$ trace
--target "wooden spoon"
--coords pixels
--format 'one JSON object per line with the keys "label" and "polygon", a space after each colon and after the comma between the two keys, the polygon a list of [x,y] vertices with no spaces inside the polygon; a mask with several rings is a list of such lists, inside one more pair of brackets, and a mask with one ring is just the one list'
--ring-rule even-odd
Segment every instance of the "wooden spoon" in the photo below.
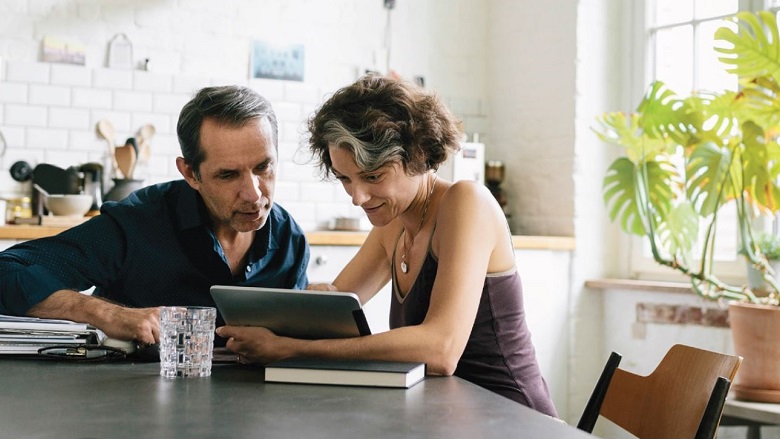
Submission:
{"label": "wooden spoon", "polygon": [[118,167],[126,179],[132,179],[134,169],[137,159],[136,146],[135,148],[131,142],[123,146],[116,147],[114,151],[114,157]]}
{"label": "wooden spoon", "polygon": [[155,127],[151,124],[145,124],[140,128],[136,134],[136,139],[137,139],[139,148],[138,161],[144,163],[148,162],[150,158],[150,144],[151,138],[155,135],[156,131]]}
{"label": "wooden spoon", "polygon": [[103,119],[98,121],[96,126],[97,132],[99,136],[107,141],[108,145],[108,149],[109,155],[112,160],[113,169],[113,173],[115,176],[118,166],[115,156],[115,141],[116,133],[114,128],[110,121]]}

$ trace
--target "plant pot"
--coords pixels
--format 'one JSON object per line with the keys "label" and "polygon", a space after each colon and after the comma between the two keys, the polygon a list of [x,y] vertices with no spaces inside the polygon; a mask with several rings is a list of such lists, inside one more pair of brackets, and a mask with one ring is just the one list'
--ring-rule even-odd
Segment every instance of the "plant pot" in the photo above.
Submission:
{"label": "plant pot", "polygon": [[125,198],[134,191],[143,187],[143,180],[131,179],[121,179],[113,178],[114,186],[105,194],[104,199],[106,201],[120,201]]}
{"label": "plant pot", "polygon": [[[771,289],[763,277],[760,271],[758,270],[748,261],[747,264],[747,268],[748,284],[751,290],[755,293],[767,292]],[[777,276],[780,275],[780,261],[773,260],[768,262]]]}
{"label": "plant pot", "polygon": [[780,342],[776,336],[780,331],[780,307],[742,303],[730,303],[729,308],[729,318],[734,345],[735,353],[743,357],[743,361],[736,376],[735,381],[731,388],[735,396],[739,399],[764,402],[780,403]]}

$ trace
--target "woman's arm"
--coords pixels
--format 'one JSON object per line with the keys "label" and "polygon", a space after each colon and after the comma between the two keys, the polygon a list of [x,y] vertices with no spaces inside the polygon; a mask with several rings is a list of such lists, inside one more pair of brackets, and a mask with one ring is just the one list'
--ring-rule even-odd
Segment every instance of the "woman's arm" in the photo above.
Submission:
{"label": "woman's arm", "polygon": [[400,234],[399,224],[395,222],[380,228],[373,228],[355,255],[334,280],[333,284],[338,291],[352,292],[358,295],[362,304],[364,304],[375,295],[391,278],[390,265],[390,258],[392,254],[392,233]]}
{"label": "woman's arm", "polygon": [[[430,373],[448,375],[453,374],[471,333],[487,272],[510,269],[514,266],[514,254],[507,234],[505,218],[498,205],[486,189],[475,184],[466,182],[454,184],[440,200],[433,242],[434,253],[438,256],[439,268],[433,288],[429,309],[424,321],[419,325],[400,328],[370,336],[346,339],[302,340],[276,336],[265,328],[225,327],[219,329],[219,335],[228,338],[228,348],[237,352],[250,361],[265,363],[291,357],[347,358],[426,362]],[[365,287],[372,282],[360,279],[361,275],[375,280],[379,277],[370,272],[382,270],[389,279],[389,261],[385,259],[381,268],[365,261],[377,262],[375,251],[370,244],[367,252],[359,252],[337,279],[339,289],[354,291],[349,285]]]}

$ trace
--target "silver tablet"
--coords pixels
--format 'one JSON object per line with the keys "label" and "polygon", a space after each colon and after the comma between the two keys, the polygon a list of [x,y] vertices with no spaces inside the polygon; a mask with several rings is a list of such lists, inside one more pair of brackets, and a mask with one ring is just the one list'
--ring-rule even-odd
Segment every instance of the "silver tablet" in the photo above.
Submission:
{"label": "silver tablet", "polygon": [[271,288],[216,285],[211,287],[210,292],[220,312],[227,324],[237,326],[260,326],[268,328],[277,335],[308,339],[341,338],[369,335],[370,330],[357,295],[353,293],[341,292],[298,290]]}

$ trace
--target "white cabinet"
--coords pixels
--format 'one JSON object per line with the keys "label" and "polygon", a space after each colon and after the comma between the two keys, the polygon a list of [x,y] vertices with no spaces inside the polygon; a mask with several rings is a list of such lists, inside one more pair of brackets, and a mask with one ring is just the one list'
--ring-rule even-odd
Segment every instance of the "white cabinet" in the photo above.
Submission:
{"label": "white cabinet", "polygon": [[3,251],[7,249],[21,241],[15,240],[4,239],[0,239],[0,251]]}
{"label": "white cabinet", "polygon": [[[310,262],[307,272],[310,283],[331,283],[357,252],[360,246],[336,246],[312,245]],[[389,330],[390,282],[381,291],[365,304],[363,308],[372,333],[383,332]]]}

